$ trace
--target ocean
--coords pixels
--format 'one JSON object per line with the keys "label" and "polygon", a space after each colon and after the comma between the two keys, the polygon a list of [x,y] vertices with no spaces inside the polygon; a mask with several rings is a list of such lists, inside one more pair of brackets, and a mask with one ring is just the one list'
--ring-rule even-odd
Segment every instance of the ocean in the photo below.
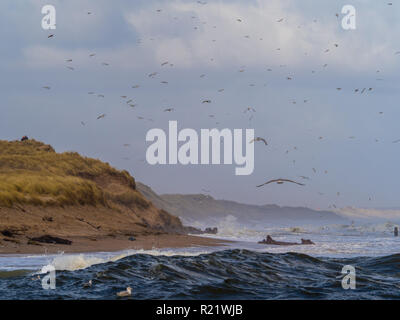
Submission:
{"label": "ocean", "polygon": [[[231,216],[218,223],[219,231],[214,237],[237,241],[221,247],[198,247],[174,249],[133,250],[110,253],[39,255],[0,256],[0,299],[119,299],[115,293],[131,286],[133,296],[124,299],[400,299],[400,239],[393,236],[393,223],[372,223],[341,225],[264,226],[239,224]],[[257,244],[267,233],[277,240],[299,242],[301,238],[311,239],[316,245],[286,247]],[[48,264],[56,268],[56,290],[43,290],[41,269]],[[342,285],[342,270],[345,265],[355,267],[356,288],[345,290]],[[92,285],[88,288],[83,285],[92,279]]]}

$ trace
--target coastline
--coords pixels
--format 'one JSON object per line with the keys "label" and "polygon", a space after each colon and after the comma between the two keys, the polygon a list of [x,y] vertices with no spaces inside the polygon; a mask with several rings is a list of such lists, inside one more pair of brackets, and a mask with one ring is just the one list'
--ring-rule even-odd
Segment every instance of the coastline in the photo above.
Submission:
{"label": "coastline", "polygon": [[0,255],[38,254],[54,254],[62,252],[67,254],[78,253],[113,252],[128,250],[150,250],[155,248],[159,249],[168,248],[180,248],[201,246],[211,247],[223,246],[232,241],[215,239],[198,236],[171,234],[162,234],[160,235],[147,235],[137,236],[135,241],[131,241],[126,237],[121,236],[111,237],[107,236],[101,237],[81,237],[83,236],[67,237],[72,241],[72,245],[52,244],[42,243],[39,245],[17,244],[12,242],[5,244],[4,241],[0,248]]}

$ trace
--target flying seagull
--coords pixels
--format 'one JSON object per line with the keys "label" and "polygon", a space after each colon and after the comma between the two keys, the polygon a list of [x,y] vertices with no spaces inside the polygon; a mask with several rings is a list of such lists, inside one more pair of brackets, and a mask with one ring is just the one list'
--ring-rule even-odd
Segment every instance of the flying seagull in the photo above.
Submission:
{"label": "flying seagull", "polygon": [[287,179],[276,179],[268,181],[266,183],[259,185],[256,187],[261,187],[265,185],[272,184],[270,183],[284,184],[286,182],[297,184],[298,185],[303,186],[306,184],[299,183],[295,181]]}
{"label": "flying seagull", "polygon": [[251,107],[247,107],[244,111],[244,113],[251,112],[256,112],[256,110],[255,109]]}
{"label": "flying seagull", "polygon": [[259,142],[261,141],[264,142],[265,145],[268,146],[268,144],[266,140],[264,138],[260,137],[256,137],[256,138],[250,141],[250,143]]}
{"label": "flying seagull", "polygon": [[107,114],[103,114],[99,116],[98,115],[97,120],[104,118],[106,115]]}

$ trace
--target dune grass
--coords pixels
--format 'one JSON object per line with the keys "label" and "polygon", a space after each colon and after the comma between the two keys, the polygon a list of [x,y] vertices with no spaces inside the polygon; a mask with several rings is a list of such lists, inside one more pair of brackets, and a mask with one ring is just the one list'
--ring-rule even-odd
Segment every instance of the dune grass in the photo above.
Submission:
{"label": "dune grass", "polygon": [[[0,140],[0,206],[11,207],[17,204],[24,204],[54,206],[75,205],[90,205],[95,206],[99,205],[108,206],[114,202],[128,206],[137,206],[146,208],[149,204],[136,189],[135,181],[127,171],[120,171],[101,161],[81,156],[74,152],[56,153],[51,146],[32,140],[22,142],[18,141],[9,142]],[[117,193],[105,189],[103,184],[97,183],[98,178],[106,182],[111,179],[116,179],[124,188],[123,192]]]}

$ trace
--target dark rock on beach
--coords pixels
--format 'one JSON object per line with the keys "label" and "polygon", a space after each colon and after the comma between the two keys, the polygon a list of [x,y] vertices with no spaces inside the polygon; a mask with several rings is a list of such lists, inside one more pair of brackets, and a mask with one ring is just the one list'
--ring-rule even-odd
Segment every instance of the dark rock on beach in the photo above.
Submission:
{"label": "dark rock on beach", "polygon": [[49,235],[46,235],[42,236],[29,239],[36,242],[45,243],[56,244],[71,245],[72,243],[72,241],[65,239],[60,238],[58,237],[54,237]]}
{"label": "dark rock on beach", "polygon": [[211,228],[209,227],[205,228],[204,231],[198,228],[193,227],[189,226],[185,226],[185,233],[190,234],[198,235],[205,234],[217,234],[218,232],[218,228],[216,227]]}
{"label": "dark rock on beach", "polygon": [[212,228],[206,228],[204,231],[205,234],[217,234],[218,232],[218,228],[216,227]]}

